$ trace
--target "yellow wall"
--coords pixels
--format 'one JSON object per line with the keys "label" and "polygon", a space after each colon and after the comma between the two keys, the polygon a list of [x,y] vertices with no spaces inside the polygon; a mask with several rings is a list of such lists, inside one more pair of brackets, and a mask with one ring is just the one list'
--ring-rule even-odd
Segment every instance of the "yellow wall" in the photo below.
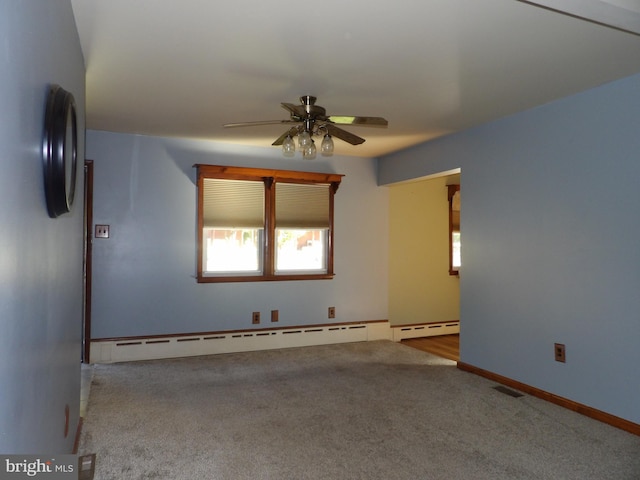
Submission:
{"label": "yellow wall", "polygon": [[448,223],[447,176],[432,179],[390,186],[390,210],[389,214],[390,246],[389,269],[390,276],[389,287],[389,318],[392,325],[459,320],[459,278],[448,274]]}

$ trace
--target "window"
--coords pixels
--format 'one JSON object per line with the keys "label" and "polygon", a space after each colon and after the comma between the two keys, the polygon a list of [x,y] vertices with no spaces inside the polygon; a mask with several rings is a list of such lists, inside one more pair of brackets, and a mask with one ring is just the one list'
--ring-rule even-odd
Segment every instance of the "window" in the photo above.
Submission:
{"label": "window", "polygon": [[449,271],[450,275],[459,275],[459,270],[461,266],[461,260],[460,249],[461,245],[460,236],[460,185],[448,185],[449,219]]}
{"label": "window", "polygon": [[333,213],[334,197],[343,175],[207,165],[196,165],[198,188],[198,282],[262,281],[269,280],[324,279],[333,278]]}

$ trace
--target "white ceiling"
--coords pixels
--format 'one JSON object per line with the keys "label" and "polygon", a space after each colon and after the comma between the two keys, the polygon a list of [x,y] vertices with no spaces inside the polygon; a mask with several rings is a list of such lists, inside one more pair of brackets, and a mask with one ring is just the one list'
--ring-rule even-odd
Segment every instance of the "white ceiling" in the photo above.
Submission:
{"label": "white ceiling", "polygon": [[[345,155],[378,156],[560,98],[640,71],[640,35],[597,24],[531,4],[563,4],[559,1],[522,2],[515,0],[401,0],[378,2],[367,0],[325,0],[318,3],[271,0],[72,0],[86,65],[86,128],[107,131],[207,139],[245,145],[270,146],[287,126],[263,126],[223,129],[223,123],[289,118],[280,102],[298,103],[299,95],[314,95],[330,115],[384,116],[389,122],[389,128],[347,127],[350,131],[368,140],[355,148],[336,139],[336,153]],[[593,4],[604,4],[620,18],[631,19],[631,30],[640,23],[640,0],[588,0]],[[616,25],[609,17],[597,20]],[[598,17],[597,7],[590,15]]]}

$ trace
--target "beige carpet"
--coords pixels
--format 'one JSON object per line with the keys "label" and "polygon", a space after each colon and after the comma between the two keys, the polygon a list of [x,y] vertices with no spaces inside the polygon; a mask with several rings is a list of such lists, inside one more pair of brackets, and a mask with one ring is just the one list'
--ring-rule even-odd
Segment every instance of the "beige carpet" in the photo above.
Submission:
{"label": "beige carpet", "polygon": [[510,479],[577,479],[640,479],[640,438],[530,396],[515,398],[496,391],[494,382],[457,370],[454,363],[397,343],[382,341],[191,358],[95,366],[87,413],[79,453],[96,453],[96,479],[385,479]]}

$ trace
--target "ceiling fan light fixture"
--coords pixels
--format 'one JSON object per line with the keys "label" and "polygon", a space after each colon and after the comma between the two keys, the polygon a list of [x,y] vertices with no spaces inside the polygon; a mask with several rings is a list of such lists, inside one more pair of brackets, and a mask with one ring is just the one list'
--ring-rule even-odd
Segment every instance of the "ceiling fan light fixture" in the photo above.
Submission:
{"label": "ceiling fan light fixture", "polygon": [[300,148],[303,149],[311,145],[312,141],[311,134],[306,130],[305,130],[299,134],[299,139],[298,143]]}
{"label": "ceiling fan light fixture", "polygon": [[284,140],[282,144],[283,155],[287,157],[293,157],[295,153],[295,143],[293,139],[289,134]]}
{"label": "ceiling fan light fixture", "polygon": [[311,160],[315,159],[317,150],[315,144],[314,140],[310,140],[310,144],[303,148],[303,158],[307,160]]}
{"label": "ceiling fan light fixture", "polygon": [[322,156],[332,156],[334,152],[334,137],[351,145],[360,145],[366,140],[338,126],[339,125],[347,125],[371,127],[388,127],[388,121],[382,117],[341,115],[337,116],[327,116],[325,108],[315,104],[317,98],[310,95],[300,96],[300,105],[288,103],[281,103],[282,107],[289,112],[290,118],[286,120],[273,120],[223,124],[226,128],[234,127],[285,124],[290,127],[271,144],[275,146],[282,146],[283,157],[294,157],[296,149],[295,139],[297,135],[297,143],[304,159],[314,159],[317,153],[313,138],[315,135],[322,139],[319,149]]}
{"label": "ceiling fan light fixture", "polygon": [[330,134],[325,134],[321,144],[321,154],[324,156],[332,156],[334,151],[334,143],[332,138]]}

